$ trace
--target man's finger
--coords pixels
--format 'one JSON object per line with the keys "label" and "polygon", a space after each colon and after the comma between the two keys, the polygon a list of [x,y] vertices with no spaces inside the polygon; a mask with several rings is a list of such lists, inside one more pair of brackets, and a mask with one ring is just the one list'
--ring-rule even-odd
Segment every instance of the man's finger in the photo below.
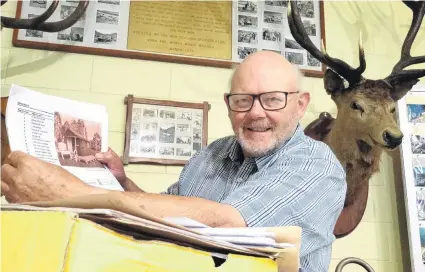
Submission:
{"label": "man's finger", "polygon": [[1,196],[6,195],[8,194],[9,190],[9,185],[8,187],[7,183],[2,180],[1,181]]}
{"label": "man's finger", "polygon": [[30,156],[29,155],[21,151],[13,151],[15,152],[11,152],[7,158],[9,164],[16,168],[17,168],[20,161],[24,158],[28,156]]}
{"label": "man's finger", "polygon": [[9,164],[4,164],[1,169],[1,177],[2,185],[4,181],[6,184],[10,184],[12,181],[13,177],[17,175],[17,169],[12,166]]}

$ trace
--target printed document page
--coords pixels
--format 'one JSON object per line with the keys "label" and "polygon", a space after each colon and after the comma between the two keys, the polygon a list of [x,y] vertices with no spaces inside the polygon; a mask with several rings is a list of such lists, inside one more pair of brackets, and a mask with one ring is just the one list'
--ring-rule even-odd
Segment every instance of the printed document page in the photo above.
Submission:
{"label": "printed document page", "polygon": [[94,155],[99,152],[106,152],[108,148],[108,115],[105,106],[72,100],[40,93],[17,85],[11,85],[6,111],[6,124],[11,151],[19,150],[45,161],[62,167],[89,185],[106,189],[123,191],[122,187],[106,166],[96,160]]}

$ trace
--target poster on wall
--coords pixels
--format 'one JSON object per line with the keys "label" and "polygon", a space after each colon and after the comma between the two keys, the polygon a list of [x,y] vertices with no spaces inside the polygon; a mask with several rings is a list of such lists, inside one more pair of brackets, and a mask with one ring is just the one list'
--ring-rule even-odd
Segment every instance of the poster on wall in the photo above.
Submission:
{"label": "poster on wall", "polygon": [[419,82],[403,98],[398,101],[398,116],[400,127],[405,135],[401,146],[401,150],[405,203],[408,226],[411,263],[413,272],[424,271],[425,267],[425,84]]}
{"label": "poster on wall", "polygon": [[[283,56],[302,70],[306,76],[322,77],[324,73],[324,66],[297,43],[292,36],[288,24],[288,0],[275,0],[259,1],[255,0],[213,1],[140,1],[106,0],[89,1],[87,8],[81,12],[84,1],[72,0],[59,0],[58,6],[46,22],[58,22],[79,14],[83,15],[73,25],[59,32],[45,32],[37,30],[15,29],[12,44],[17,47],[64,51],[69,52],[161,61],[230,68],[244,60],[251,53],[264,50],[273,51]],[[326,45],[323,1],[315,0],[298,0],[297,5],[302,24],[311,41],[319,48]],[[23,19],[34,18],[46,12],[54,1],[29,0],[31,1],[18,1],[16,15]]]}

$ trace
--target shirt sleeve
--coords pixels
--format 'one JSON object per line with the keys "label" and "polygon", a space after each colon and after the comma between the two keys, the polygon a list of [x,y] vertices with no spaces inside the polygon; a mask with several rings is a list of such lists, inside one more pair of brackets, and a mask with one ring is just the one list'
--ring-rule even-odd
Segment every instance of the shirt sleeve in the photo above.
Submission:
{"label": "shirt sleeve", "polygon": [[188,170],[194,163],[195,159],[199,157],[199,155],[202,150],[201,148],[201,151],[196,152],[189,160],[188,162],[183,168],[180,174],[179,179],[179,180],[168,187],[166,191],[161,192],[160,194],[177,195],[179,195],[179,186],[181,181],[185,180]]}
{"label": "shirt sleeve", "polygon": [[334,240],[333,232],[334,226],[339,215],[343,208],[346,190],[345,173],[338,162],[321,158],[319,159],[309,159],[302,163],[303,167],[294,168],[283,163],[278,167],[274,167],[260,177],[253,180],[248,180],[246,185],[241,186],[233,192],[222,202],[230,205],[237,209],[245,220],[248,227],[300,226],[302,230],[302,238],[301,257],[330,244]]}

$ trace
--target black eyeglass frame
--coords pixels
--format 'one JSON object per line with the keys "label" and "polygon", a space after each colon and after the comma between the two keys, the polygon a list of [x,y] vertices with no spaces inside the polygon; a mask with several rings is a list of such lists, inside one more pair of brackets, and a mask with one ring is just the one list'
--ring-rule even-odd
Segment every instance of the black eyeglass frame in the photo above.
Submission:
{"label": "black eyeglass frame", "polygon": [[[267,111],[277,111],[283,109],[287,106],[288,96],[288,95],[292,94],[296,94],[300,92],[301,91],[292,92],[274,91],[272,92],[268,92],[257,94],[241,94],[243,93],[236,94],[232,94],[230,93],[226,94],[226,98],[229,106],[229,109],[234,112],[249,112],[252,108],[254,104],[256,99],[258,98],[258,100],[262,108]],[[285,94],[285,104],[283,107],[276,109],[266,109],[263,105],[261,100],[261,96],[265,94],[270,94],[272,93],[281,93]],[[233,110],[230,105],[229,98],[235,95],[244,95],[251,96],[253,99],[250,107],[249,108],[249,109],[241,111]]]}

